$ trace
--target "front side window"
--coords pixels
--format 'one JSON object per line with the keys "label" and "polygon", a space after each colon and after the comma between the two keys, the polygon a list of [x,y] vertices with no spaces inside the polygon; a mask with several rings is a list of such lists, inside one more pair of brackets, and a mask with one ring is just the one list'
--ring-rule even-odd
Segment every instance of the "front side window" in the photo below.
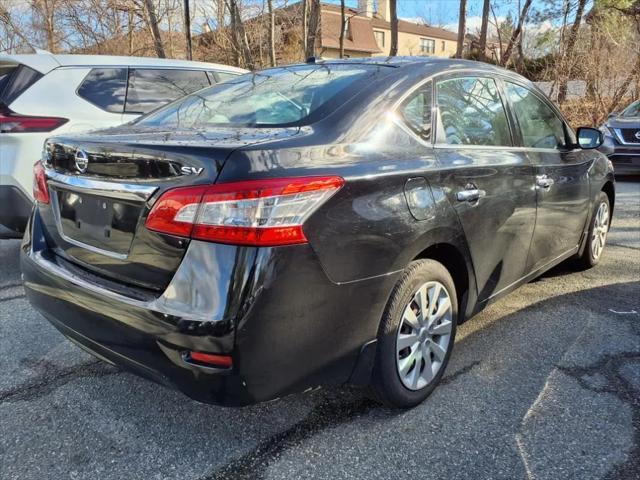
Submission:
{"label": "front side window", "polygon": [[435,51],[435,40],[432,39],[422,38],[420,40],[420,52],[423,54],[433,54]]}
{"label": "front side window", "polygon": [[361,86],[392,70],[388,66],[355,64],[325,64],[275,68],[248,74],[191,95],[172,104],[142,119],[138,124],[153,126],[165,126],[181,128],[203,128],[219,126],[245,126],[256,127],[295,126],[303,124],[309,116],[316,112],[320,115],[328,114],[360,90]]}
{"label": "front side window", "polygon": [[131,69],[129,76],[129,86],[127,95],[125,112],[139,114],[148,112],[160,106],[210,85],[207,75],[205,71],[191,70],[149,69]]}
{"label": "front side window", "polygon": [[505,110],[499,94],[495,81],[489,78],[464,77],[441,81],[437,83],[438,126],[441,131],[438,135],[440,141],[449,145],[512,146],[509,126]]}
{"label": "front side window", "polygon": [[127,68],[93,68],[85,78],[77,91],[77,95],[105,111],[123,114],[126,93],[127,77]]}
{"label": "front side window", "polygon": [[408,126],[417,134],[422,138],[427,141],[431,140],[432,122],[432,85],[430,81],[423,85],[411,96],[404,102],[400,109],[401,115]]}
{"label": "front side window", "polygon": [[567,141],[563,122],[550,107],[529,89],[506,81],[506,91],[519,124],[523,140],[524,147],[557,149],[566,147]]}

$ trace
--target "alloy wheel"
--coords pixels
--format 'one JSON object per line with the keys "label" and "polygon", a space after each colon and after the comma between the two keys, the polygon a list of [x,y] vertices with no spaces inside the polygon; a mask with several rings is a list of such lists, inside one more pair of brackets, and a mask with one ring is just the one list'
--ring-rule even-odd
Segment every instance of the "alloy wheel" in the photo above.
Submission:
{"label": "alloy wheel", "polygon": [[609,209],[606,203],[602,202],[600,205],[595,216],[591,239],[591,247],[594,260],[597,260],[600,256],[604,248],[609,225]]}
{"label": "alloy wheel", "polygon": [[399,376],[404,386],[411,390],[418,390],[423,388],[431,382],[443,365],[451,339],[452,325],[452,307],[449,292],[441,283],[433,281],[422,285],[412,297],[406,306],[398,329],[396,343],[396,363]]}

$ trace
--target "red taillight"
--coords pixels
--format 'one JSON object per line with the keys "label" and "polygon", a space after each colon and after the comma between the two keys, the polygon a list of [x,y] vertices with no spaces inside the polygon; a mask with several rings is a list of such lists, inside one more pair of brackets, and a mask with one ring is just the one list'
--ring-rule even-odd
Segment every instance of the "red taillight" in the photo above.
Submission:
{"label": "red taillight", "polygon": [[233,364],[232,361],[232,357],[227,355],[213,354],[200,352],[190,351],[184,359],[188,362],[195,362],[218,368],[231,368]]}
{"label": "red taillight", "polygon": [[30,116],[17,114],[8,109],[0,110],[0,133],[21,133],[50,132],[69,121],[65,118],[40,116]]}
{"label": "red taillight", "polygon": [[45,170],[41,162],[37,161],[34,165],[33,170],[34,177],[33,178],[33,195],[35,200],[39,202],[47,204],[50,202],[50,198],[46,180]]}
{"label": "red taillight", "polygon": [[289,245],[308,242],[301,226],[305,220],[324,202],[343,186],[344,180],[338,176],[325,177],[307,177],[259,180],[174,189],[164,193],[151,210],[146,222],[147,228],[164,233],[229,244],[264,246]]}

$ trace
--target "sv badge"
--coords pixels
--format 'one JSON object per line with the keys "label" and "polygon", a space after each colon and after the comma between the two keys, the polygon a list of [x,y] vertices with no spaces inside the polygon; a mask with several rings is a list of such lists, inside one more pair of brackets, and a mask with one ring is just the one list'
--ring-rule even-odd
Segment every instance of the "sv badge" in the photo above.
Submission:
{"label": "sv badge", "polygon": [[199,175],[204,169],[201,167],[196,167],[182,166],[181,169],[181,173],[184,175]]}

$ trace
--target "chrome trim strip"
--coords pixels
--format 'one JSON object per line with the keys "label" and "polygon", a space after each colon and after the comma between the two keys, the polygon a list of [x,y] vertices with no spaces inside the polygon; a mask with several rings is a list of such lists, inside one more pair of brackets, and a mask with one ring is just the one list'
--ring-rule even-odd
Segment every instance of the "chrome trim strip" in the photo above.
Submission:
{"label": "chrome trim strip", "polygon": [[120,199],[125,199],[137,201],[146,201],[156,191],[158,187],[154,185],[127,184],[116,182],[110,182],[82,177],[63,174],[50,169],[44,170],[51,184],[66,189],[101,196]]}
{"label": "chrome trim strip", "polygon": [[[623,129],[619,128],[612,128],[614,131],[617,137],[617,139],[621,144],[625,145],[636,146],[640,146],[640,140],[637,141],[639,142],[628,142],[624,140],[624,137],[621,131]],[[632,130],[636,128],[634,126],[633,128],[629,128],[629,130]],[[640,132],[640,129],[636,130]]]}

